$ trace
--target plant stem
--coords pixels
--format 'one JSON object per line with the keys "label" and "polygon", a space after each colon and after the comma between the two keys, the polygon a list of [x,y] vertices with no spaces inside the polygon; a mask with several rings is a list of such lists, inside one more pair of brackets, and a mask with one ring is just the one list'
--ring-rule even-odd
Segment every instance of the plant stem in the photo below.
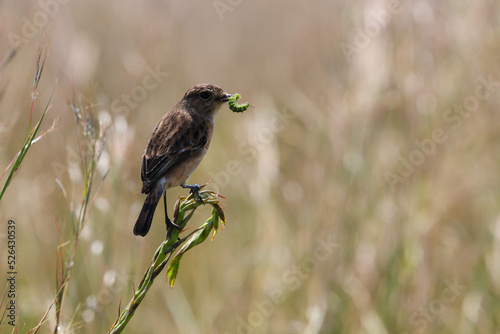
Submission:
{"label": "plant stem", "polygon": [[[202,191],[200,194],[204,203],[213,205],[212,215],[202,226],[180,240],[179,235],[182,231],[176,228],[173,229],[164,242],[162,242],[155,252],[149,266],[146,270],[140,283],[134,293],[132,298],[113,325],[108,334],[117,334],[122,332],[129,322],[149,290],[153,283],[155,278],[160,274],[170,259],[174,251],[182,244],[186,242],[174,258],[177,259],[175,269],[169,268],[168,272],[169,280],[172,286],[177,272],[180,259],[187,250],[204,241],[206,237],[212,229],[217,230],[219,218],[225,223],[225,219],[218,198],[218,194],[210,191]],[[190,195],[186,198],[179,198],[176,203],[174,213],[174,222],[183,229],[192,216],[197,207],[202,204],[195,199],[193,195]],[[200,232],[201,233],[205,237],[200,237]],[[189,210],[190,212],[186,215]]]}

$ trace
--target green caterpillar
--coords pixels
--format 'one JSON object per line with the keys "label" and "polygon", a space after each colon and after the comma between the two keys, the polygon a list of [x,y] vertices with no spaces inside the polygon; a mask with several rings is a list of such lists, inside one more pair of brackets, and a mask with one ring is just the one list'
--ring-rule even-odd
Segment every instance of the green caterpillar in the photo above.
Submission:
{"label": "green caterpillar", "polygon": [[233,111],[234,112],[243,112],[247,110],[250,106],[250,105],[248,102],[244,104],[239,104],[236,102],[241,96],[241,95],[237,93],[233,95],[228,99],[229,107],[229,109]]}

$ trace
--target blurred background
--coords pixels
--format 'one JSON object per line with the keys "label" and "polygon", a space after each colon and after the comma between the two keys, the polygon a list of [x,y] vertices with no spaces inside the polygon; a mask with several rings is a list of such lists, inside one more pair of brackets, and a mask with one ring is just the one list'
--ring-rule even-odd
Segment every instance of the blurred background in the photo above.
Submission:
{"label": "blurred background", "polygon": [[[205,82],[216,84],[256,106],[239,115],[224,106],[216,116],[216,130],[207,156],[191,178],[191,183],[206,183],[226,197],[227,226],[213,241],[198,246],[184,257],[173,290],[160,275],[124,332],[128,333],[497,333],[500,329],[500,116],[497,109],[500,99],[500,2],[490,0],[470,1],[254,1],[232,0],[196,1],[107,1],[45,0],[0,2],[0,170],[5,169],[21,147],[30,114],[37,50],[47,42],[49,49],[32,114],[37,121],[54,88],[54,95],[40,131],[46,131],[56,119],[55,129],[31,148],[22,166],[0,202],[0,267],[7,278],[7,220],[16,221],[19,332],[25,333],[38,323],[56,296],[57,247],[68,252],[73,212],[81,206],[86,177],[82,167],[82,127],[68,103],[79,100],[106,129],[91,195],[93,203],[79,241],[61,315],[63,333],[105,333],[131,297],[165,232],[163,209],[157,211],[151,232],[143,239],[131,233],[145,196],[140,193],[140,159],[154,125],[192,85]],[[189,224],[194,228],[210,215],[209,207],[201,207]],[[52,333],[56,322],[53,307],[39,332]],[[180,187],[168,191],[170,213],[176,196],[188,194]],[[68,201],[56,183],[57,178],[66,192]]]}

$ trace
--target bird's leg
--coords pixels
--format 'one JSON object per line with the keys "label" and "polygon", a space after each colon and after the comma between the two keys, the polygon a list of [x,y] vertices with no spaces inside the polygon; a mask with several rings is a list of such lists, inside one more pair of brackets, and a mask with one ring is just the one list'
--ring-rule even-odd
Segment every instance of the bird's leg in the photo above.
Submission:
{"label": "bird's leg", "polygon": [[177,227],[175,228],[181,229],[181,227],[176,224],[171,220],[169,219],[167,211],[166,195],[166,191],[164,191],[164,197],[163,195],[164,201],[165,219],[166,226],[167,228],[167,233],[168,231],[170,226]]}
{"label": "bird's leg", "polygon": [[190,185],[184,184],[180,186],[184,188],[188,188],[190,189],[190,193],[194,194],[201,202],[201,203],[205,204],[199,192],[203,186],[201,186],[198,184]]}

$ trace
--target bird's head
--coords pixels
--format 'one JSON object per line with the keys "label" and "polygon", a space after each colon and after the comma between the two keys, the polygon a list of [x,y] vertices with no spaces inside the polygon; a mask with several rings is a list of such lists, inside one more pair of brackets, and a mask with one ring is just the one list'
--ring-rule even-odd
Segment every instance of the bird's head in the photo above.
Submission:
{"label": "bird's head", "polygon": [[231,95],[226,93],[218,86],[210,84],[200,84],[193,87],[186,92],[182,100],[182,102],[188,111],[197,113],[209,117],[213,117],[223,103],[227,102]]}

